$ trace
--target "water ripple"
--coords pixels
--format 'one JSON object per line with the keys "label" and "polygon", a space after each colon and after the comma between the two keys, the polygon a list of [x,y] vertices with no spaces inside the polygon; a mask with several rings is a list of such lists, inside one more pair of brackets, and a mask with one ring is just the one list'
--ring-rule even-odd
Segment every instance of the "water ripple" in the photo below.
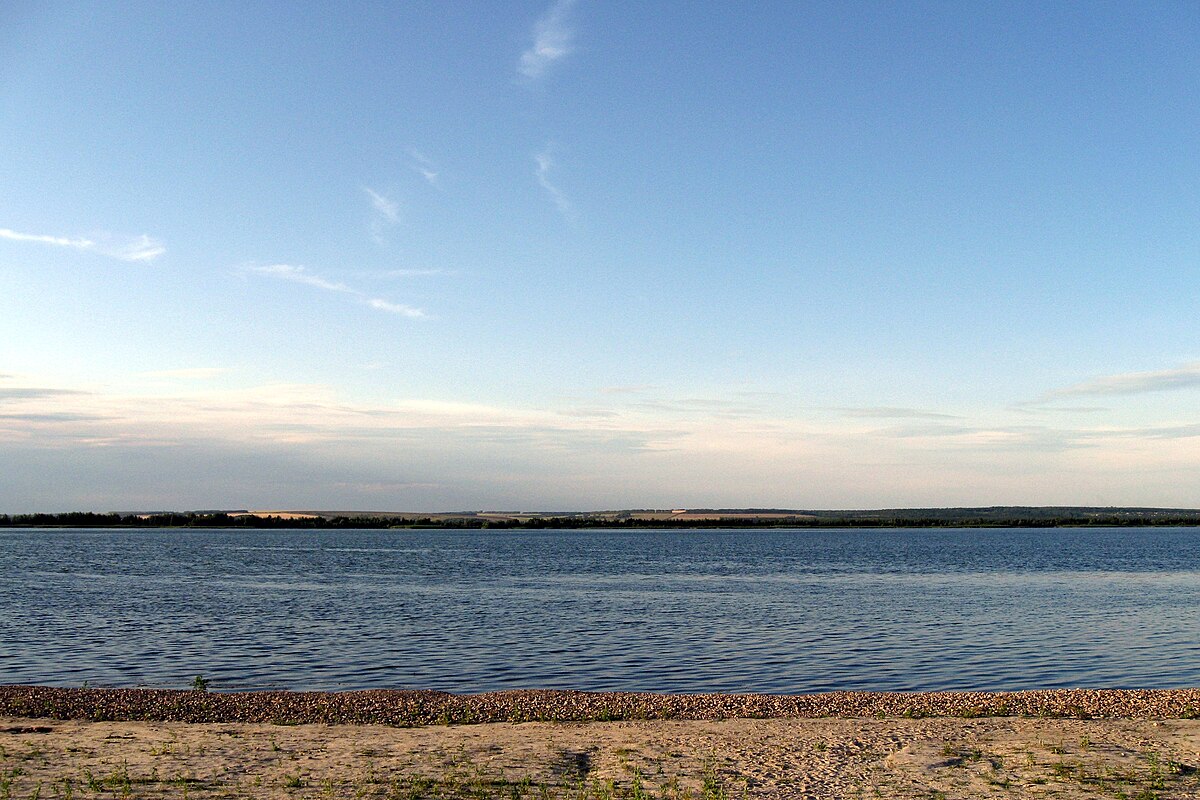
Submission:
{"label": "water ripple", "polygon": [[185,686],[199,673],[221,688],[342,689],[384,687],[474,691],[532,687],[683,692],[962,689],[1017,689],[1061,686],[1164,687],[1200,685],[1200,531],[1196,529],[1114,529],[1110,530],[648,531],[455,532],[451,531],[3,531],[0,546],[0,683]]}

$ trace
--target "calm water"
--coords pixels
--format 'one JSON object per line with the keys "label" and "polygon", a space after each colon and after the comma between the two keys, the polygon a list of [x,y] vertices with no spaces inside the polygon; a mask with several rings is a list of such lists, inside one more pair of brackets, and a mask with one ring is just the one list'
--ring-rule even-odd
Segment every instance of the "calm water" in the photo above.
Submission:
{"label": "calm water", "polygon": [[200,672],[218,688],[433,688],[468,692],[523,687],[680,692],[755,691],[786,693],[838,689],[885,690],[1062,687],[1172,687],[1200,685],[1200,529],[549,532],[0,530],[0,683],[184,687]]}

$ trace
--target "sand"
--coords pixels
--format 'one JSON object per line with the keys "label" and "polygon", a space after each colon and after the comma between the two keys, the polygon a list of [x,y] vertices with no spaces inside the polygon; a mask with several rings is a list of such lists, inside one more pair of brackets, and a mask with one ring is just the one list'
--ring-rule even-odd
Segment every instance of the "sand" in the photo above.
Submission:
{"label": "sand", "polygon": [[619,798],[1025,798],[1200,798],[1200,721],[1188,719],[1064,719],[997,717],[747,719],[497,723],[413,726],[64,720],[0,716],[0,797],[279,798],[572,798],[604,800]]}

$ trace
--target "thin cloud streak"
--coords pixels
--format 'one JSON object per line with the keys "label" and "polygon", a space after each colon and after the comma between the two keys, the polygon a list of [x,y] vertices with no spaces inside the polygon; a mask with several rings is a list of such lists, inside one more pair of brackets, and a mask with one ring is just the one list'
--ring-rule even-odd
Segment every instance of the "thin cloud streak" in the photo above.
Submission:
{"label": "thin cloud streak", "polygon": [[1138,372],[1103,376],[1048,393],[1043,399],[1048,400],[1061,397],[1133,395],[1156,392],[1200,387],[1200,362],[1185,365],[1177,369],[1156,371]]}
{"label": "thin cloud streak", "polygon": [[368,187],[363,187],[370,198],[374,211],[381,217],[388,222],[394,224],[399,221],[399,207],[394,201]]}
{"label": "thin cloud streak", "polygon": [[84,394],[80,391],[67,389],[35,387],[0,387],[0,402],[9,401],[19,401],[67,396]]}
{"label": "thin cloud streak", "polygon": [[84,250],[93,248],[96,244],[91,240],[79,238],[75,239],[45,235],[20,233],[6,228],[0,228],[0,237],[12,241],[41,243]]}
{"label": "thin cloud streak", "polygon": [[959,416],[945,413],[924,411],[917,409],[898,407],[869,407],[853,408],[847,407],[838,409],[846,417],[885,419],[917,419],[936,420],[961,419]]}
{"label": "thin cloud streak", "polygon": [[73,423],[102,421],[112,419],[111,417],[95,414],[63,412],[49,412],[45,413],[0,413],[0,420],[34,423],[60,423],[64,424]]}
{"label": "thin cloud streak", "polygon": [[197,368],[184,368],[152,371],[141,373],[144,377],[168,379],[195,380],[209,380],[231,372],[230,368],[218,367],[199,367]]}
{"label": "thin cloud streak", "polygon": [[557,0],[536,23],[533,30],[533,44],[521,54],[517,70],[528,79],[535,80],[541,77],[550,66],[572,53],[573,30],[567,25],[566,17],[574,4],[574,0]]}
{"label": "thin cloud streak", "polygon": [[0,238],[11,241],[43,244],[95,253],[128,262],[150,262],[164,254],[166,249],[162,242],[147,235],[143,234],[122,242],[114,242],[106,240],[98,242],[92,239],[63,237],[48,235],[22,233],[6,228],[0,228]]}
{"label": "thin cloud streak", "polygon": [[299,283],[335,293],[344,294],[357,298],[360,302],[374,309],[410,318],[427,318],[427,314],[421,309],[376,297],[342,283],[330,280],[310,272],[302,266],[283,264],[247,267],[248,271],[276,279]]}
{"label": "thin cloud streak", "polygon": [[1044,401],[1038,401],[1038,403],[1024,402],[1014,404],[1010,406],[1011,411],[1027,415],[1034,415],[1046,413],[1060,414],[1071,414],[1075,413],[1092,414],[1110,411],[1109,407],[1099,406],[1050,406],[1044,405]]}
{"label": "thin cloud streak", "polygon": [[420,309],[406,305],[394,303],[380,298],[368,298],[367,303],[369,306],[375,309],[412,318],[423,318],[427,315]]}
{"label": "thin cloud streak", "polygon": [[598,391],[603,394],[635,394],[655,390],[659,388],[657,385],[649,384],[639,384],[635,385],[617,385],[600,387]]}
{"label": "thin cloud streak", "polygon": [[435,163],[423,154],[415,149],[409,148],[408,153],[415,163],[411,166],[414,170],[421,174],[427,183],[434,188],[440,189],[439,176],[439,172]]}
{"label": "thin cloud streak", "polygon": [[384,195],[364,185],[363,189],[370,199],[372,210],[370,222],[370,233],[372,241],[382,247],[388,243],[384,232],[400,222],[400,212],[398,204]]}
{"label": "thin cloud streak", "polygon": [[457,274],[456,272],[439,269],[397,269],[395,270],[388,270],[356,273],[364,277],[383,279],[396,278],[407,278],[450,275]]}
{"label": "thin cloud streak", "polygon": [[548,150],[535,154],[534,159],[537,166],[535,174],[538,183],[548,194],[562,216],[569,222],[574,220],[574,210],[573,206],[562,190],[557,187],[550,179],[549,174],[555,167],[555,163]]}
{"label": "thin cloud streak", "polygon": [[305,267],[286,264],[275,264],[271,265],[249,267],[250,271],[267,276],[311,286],[329,291],[354,294],[354,290],[344,284],[328,280],[307,271]]}
{"label": "thin cloud streak", "polygon": [[1170,426],[1145,426],[1130,428],[1102,429],[1081,433],[1081,437],[1096,439],[1109,439],[1116,438],[1146,440],[1165,440],[1184,439],[1200,437],[1200,423],[1185,424]]}

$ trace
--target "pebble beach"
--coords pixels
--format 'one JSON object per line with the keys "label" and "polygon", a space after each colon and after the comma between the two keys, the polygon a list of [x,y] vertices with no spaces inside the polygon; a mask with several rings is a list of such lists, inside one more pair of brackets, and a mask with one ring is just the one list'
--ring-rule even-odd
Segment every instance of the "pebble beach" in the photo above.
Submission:
{"label": "pebble beach", "polygon": [[606,693],[548,690],[507,691],[475,694],[454,694],[436,691],[268,692],[219,692],[140,689],[75,688],[0,685],[0,715],[108,721],[225,722],[291,724],[376,724],[396,726],[542,721],[701,720],[740,718],[802,719],[807,718],[1039,717],[1044,718],[1200,718],[1200,689],[1138,690],[1065,689],[1040,691],[903,693],[839,692],[796,695]]}

